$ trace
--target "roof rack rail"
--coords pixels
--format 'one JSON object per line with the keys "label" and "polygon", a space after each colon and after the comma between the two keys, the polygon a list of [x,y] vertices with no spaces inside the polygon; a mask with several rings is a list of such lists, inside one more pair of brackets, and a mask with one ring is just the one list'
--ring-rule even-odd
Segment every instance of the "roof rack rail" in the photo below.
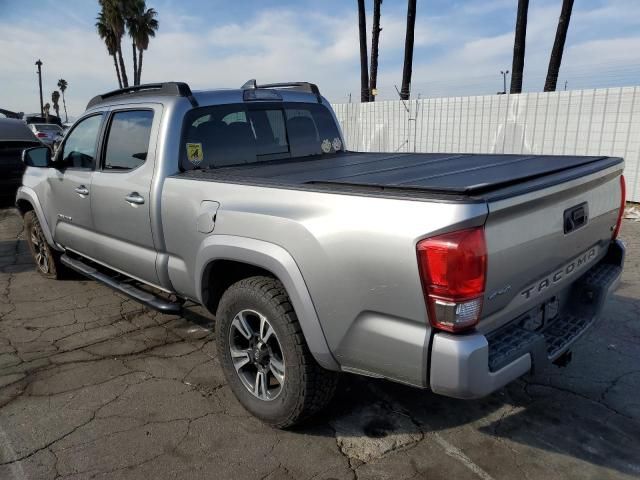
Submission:
{"label": "roof rack rail", "polygon": [[163,83],[155,83],[132,86],[112,91],[93,97],[87,105],[87,109],[91,108],[113,98],[122,96],[130,97],[138,97],[155,95],[166,96],[175,96],[184,97],[189,100],[193,107],[197,107],[198,104],[194,97],[188,84],[181,82],[165,82]]}
{"label": "roof rack rail", "polygon": [[322,98],[319,89],[316,84],[308,82],[290,82],[266,84],[258,85],[256,79],[251,79],[244,83],[241,88],[242,90],[257,89],[282,88],[302,91],[312,93],[317,97],[318,103],[322,103]]}

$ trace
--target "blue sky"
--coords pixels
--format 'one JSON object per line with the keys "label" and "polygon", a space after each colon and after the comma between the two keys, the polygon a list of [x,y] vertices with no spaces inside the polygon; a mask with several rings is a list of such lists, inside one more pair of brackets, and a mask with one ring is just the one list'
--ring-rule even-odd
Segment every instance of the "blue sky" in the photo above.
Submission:
{"label": "blue sky", "polygon": [[[226,1],[216,0],[146,0],[159,13],[160,29],[144,58],[143,81],[183,80],[194,88],[235,87],[254,77],[261,81],[309,80],[318,83],[323,93],[333,102],[346,101],[350,92],[355,102],[359,97],[359,71],[356,0],[260,0]],[[38,111],[37,80],[33,63],[40,57],[44,63],[44,89],[47,99],[61,76],[69,82],[67,101],[71,116],[80,114],[91,96],[117,87],[113,63],[95,32],[94,25],[98,7],[97,0],[0,0],[0,107],[22,111]],[[510,69],[517,0],[418,0],[412,93],[429,96],[492,94],[501,89],[500,69]],[[640,73],[640,0],[576,0],[559,82],[561,87],[567,79],[569,88],[587,88],[638,84]],[[541,91],[562,0],[530,0],[524,90]],[[401,80],[406,0],[383,0],[379,83],[380,99],[392,99]],[[131,75],[131,46],[125,38],[123,52]],[[369,17],[373,0],[366,1]]]}

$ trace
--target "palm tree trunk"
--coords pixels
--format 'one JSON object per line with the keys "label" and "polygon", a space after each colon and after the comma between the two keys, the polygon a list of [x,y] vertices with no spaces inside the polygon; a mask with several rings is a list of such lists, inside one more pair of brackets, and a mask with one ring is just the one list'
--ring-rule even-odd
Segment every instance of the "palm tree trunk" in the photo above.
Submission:
{"label": "palm tree trunk", "polygon": [[116,54],[114,53],[113,55],[114,63],[117,75],[118,80],[119,88],[123,88],[123,86],[122,82],[119,68]]}
{"label": "palm tree trunk", "polygon": [[361,75],[361,102],[367,102],[369,99],[368,82],[369,84],[368,71],[367,46],[366,37],[366,21],[364,0],[358,0],[359,33],[360,53]]}
{"label": "palm tree trunk", "polygon": [[123,87],[126,88],[129,86],[128,81],[128,79],[122,53],[121,46],[120,42],[118,42],[117,51],[120,66],[120,70],[122,81]]}
{"label": "palm tree trunk", "polygon": [[416,7],[416,0],[408,0],[407,17],[407,26],[406,30],[404,59],[402,83],[400,95],[402,100],[408,100],[410,97],[410,89],[412,73],[412,65],[413,55]]}
{"label": "palm tree trunk", "polygon": [[68,117],[67,113],[65,96],[64,89],[62,92],[63,106],[65,114],[65,123],[69,122],[68,121]]}
{"label": "palm tree trunk", "polygon": [[544,88],[545,92],[555,91],[563,54],[564,47],[568,30],[574,0],[563,0],[562,7],[558,23],[555,39],[550,58],[548,70]]}
{"label": "palm tree trunk", "polygon": [[514,94],[518,94],[522,92],[523,74],[525,55],[525,47],[527,23],[529,0],[519,0],[518,5],[516,23],[513,55],[510,93]]}
{"label": "palm tree trunk", "polygon": [[380,8],[383,0],[374,0],[373,21],[372,37],[371,60],[369,91],[369,101],[375,101],[375,97],[374,92],[377,87],[378,56],[379,36],[382,29],[380,27]]}
{"label": "palm tree trunk", "polygon": [[139,56],[138,59],[138,76],[137,74],[138,80],[138,84],[142,83],[141,82],[141,77],[143,58],[143,51],[144,50],[140,49],[138,51]]}
{"label": "palm tree trunk", "polygon": [[138,71],[136,55],[136,47],[135,42],[132,42],[133,58],[134,81],[134,85],[139,85],[138,75]]}

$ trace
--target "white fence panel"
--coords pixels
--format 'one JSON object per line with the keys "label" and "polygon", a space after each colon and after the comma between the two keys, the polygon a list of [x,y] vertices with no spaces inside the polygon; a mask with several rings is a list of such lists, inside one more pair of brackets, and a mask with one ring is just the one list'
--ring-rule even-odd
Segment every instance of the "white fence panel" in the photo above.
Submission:
{"label": "white fence panel", "polygon": [[333,104],[335,111],[343,130],[348,148],[361,151],[412,152],[494,153],[576,155],[604,155],[625,157],[628,200],[640,202],[640,187],[638,180],[640,157],[640,87],[622,87],[604,89],[466,97],[433,98],[405,101],[388,101],[365,103]]}

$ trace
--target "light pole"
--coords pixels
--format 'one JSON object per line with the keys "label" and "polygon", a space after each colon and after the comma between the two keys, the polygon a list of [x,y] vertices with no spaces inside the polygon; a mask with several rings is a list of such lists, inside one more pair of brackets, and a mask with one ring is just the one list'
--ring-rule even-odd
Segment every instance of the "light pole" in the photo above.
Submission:
{"label": "light pole", "polygon": [[503,78],[503,94],[506,94],[506,77],[509,72],[508,70],[504,71],[499,72],[502,74]]}
{"label": "light pole", "polygon": [[42,84],[41,67],[43,64],[39,58],[38,61],[34,63],[38,68],[39,88],[40,102],[40,106],[41,116],[44,116],[43,93],[42,95]]}

